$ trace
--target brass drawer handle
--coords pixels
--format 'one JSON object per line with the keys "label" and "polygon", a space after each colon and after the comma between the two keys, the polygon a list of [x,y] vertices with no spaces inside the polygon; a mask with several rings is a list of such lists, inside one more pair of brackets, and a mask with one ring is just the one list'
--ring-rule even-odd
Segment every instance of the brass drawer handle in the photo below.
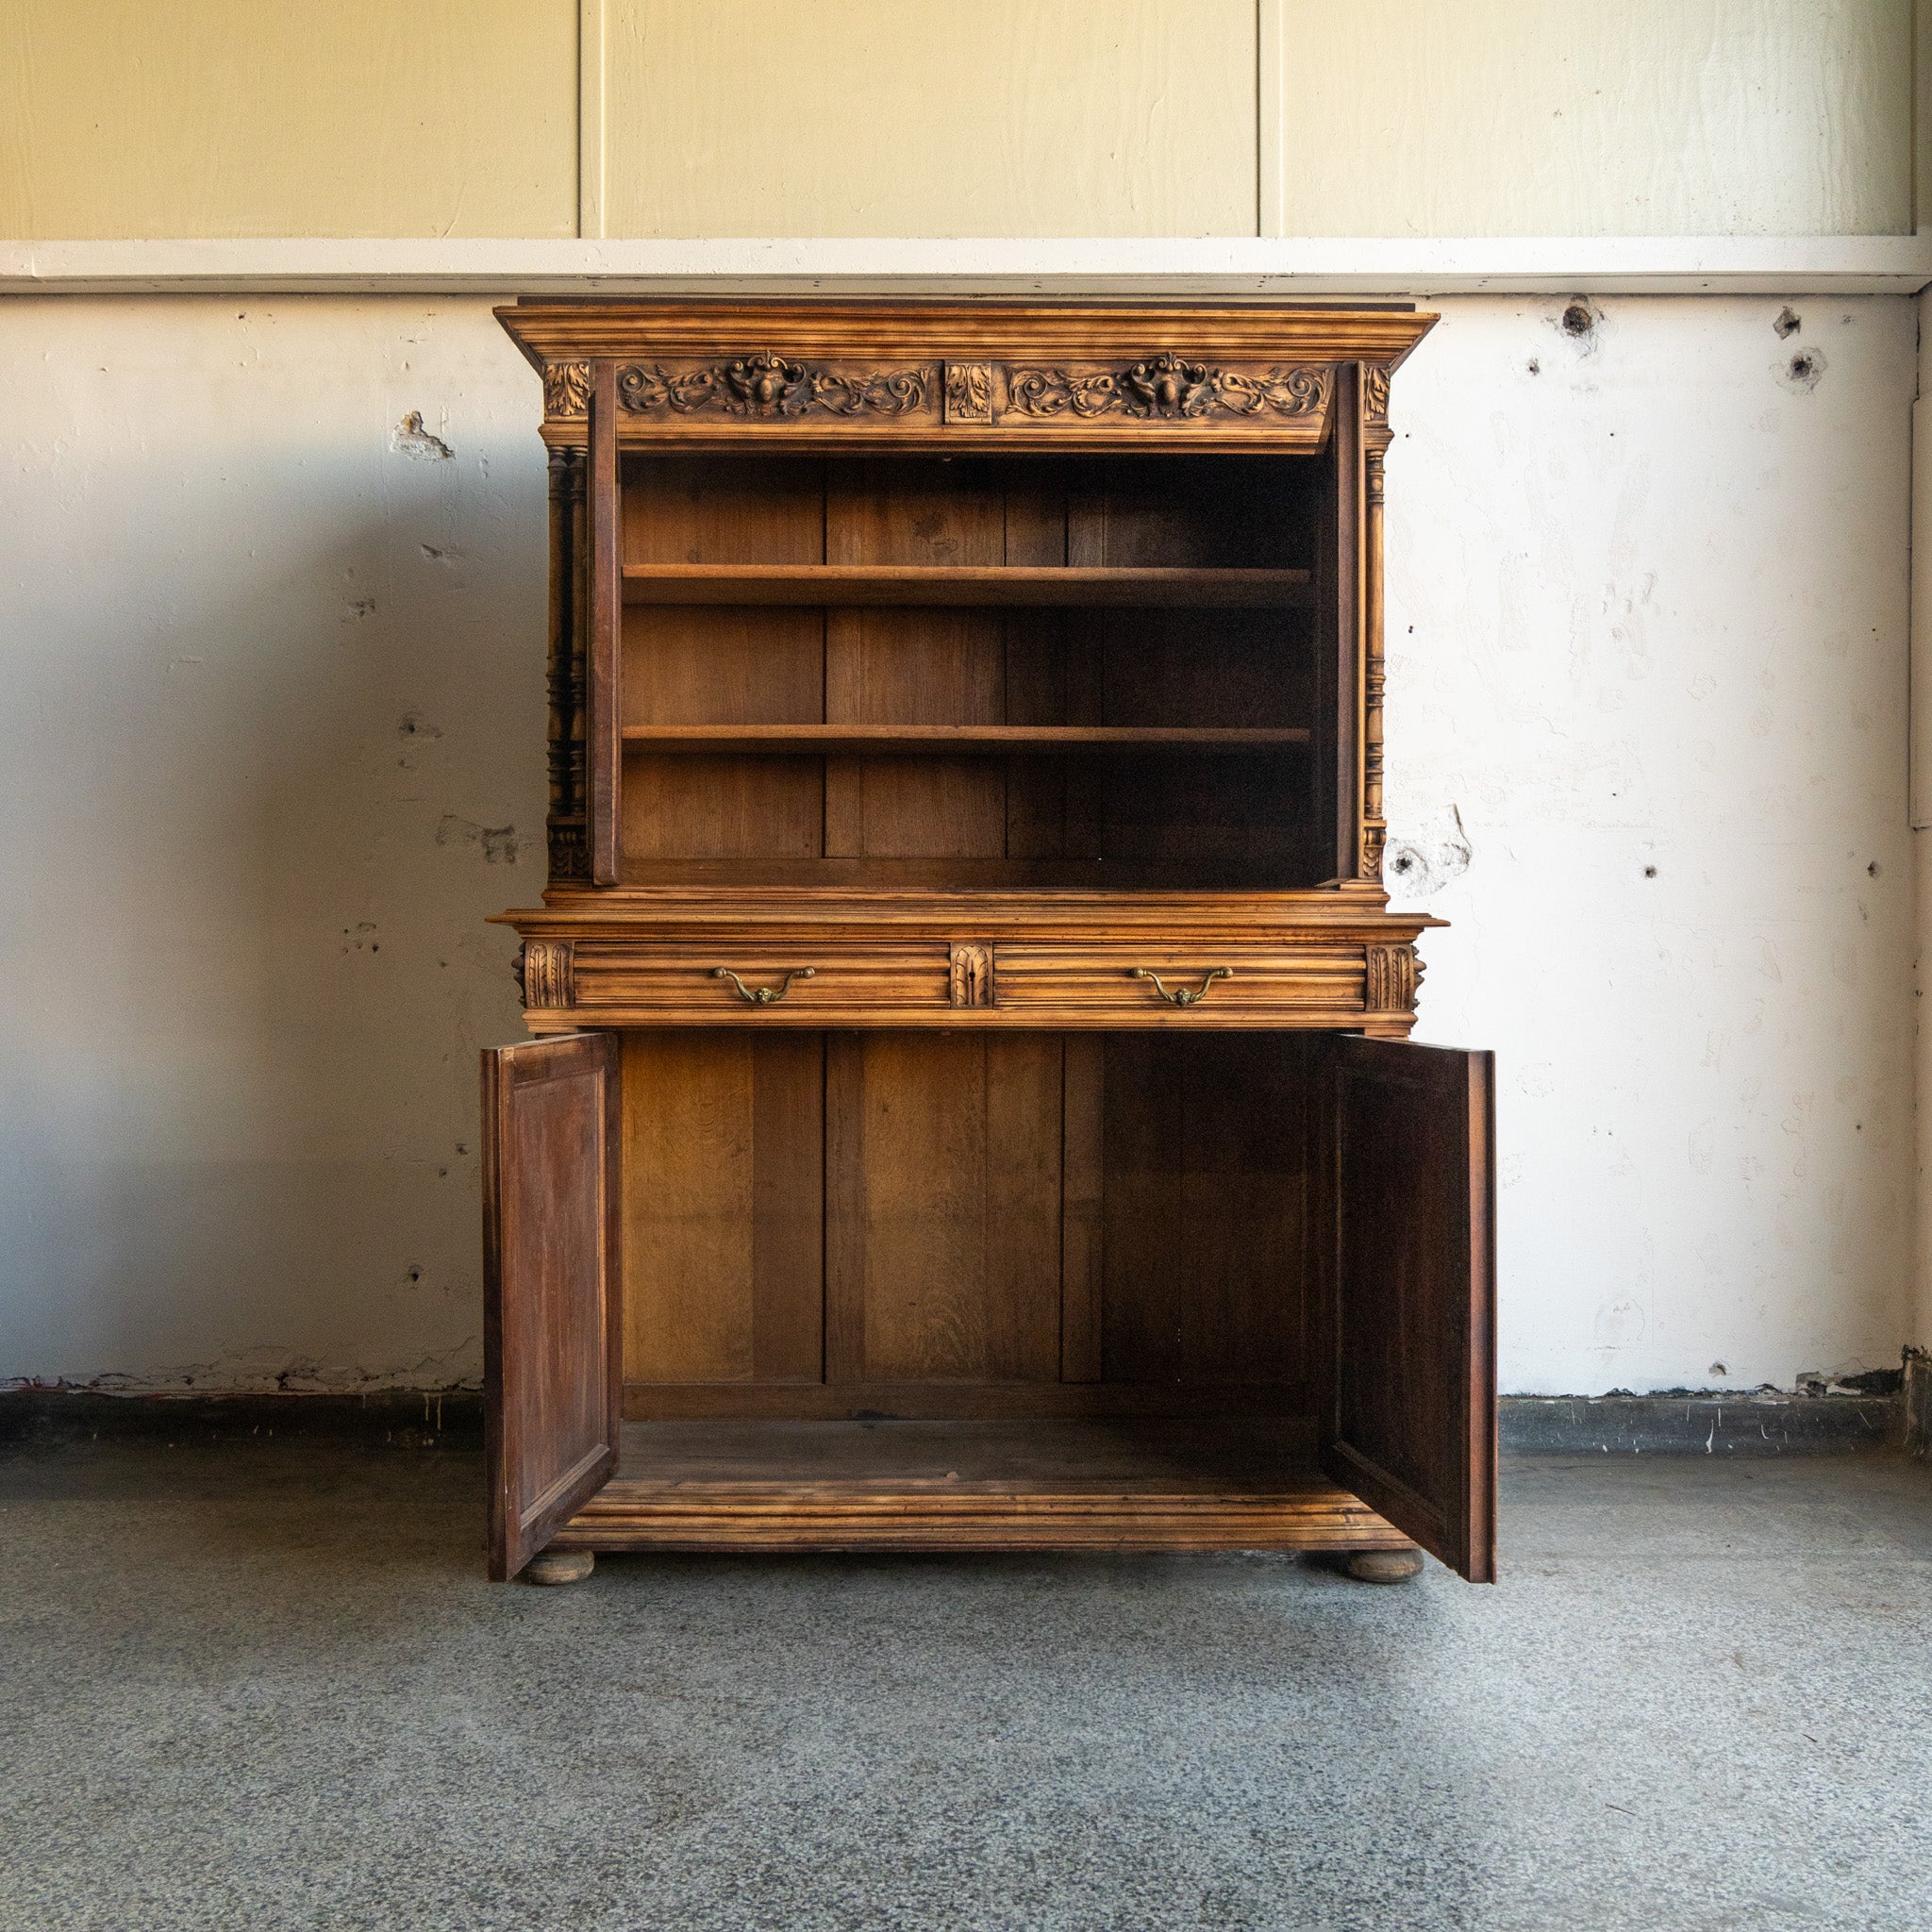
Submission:
{"label": "brass drawer handle", "polygon": [[1232,969],[1225,967],[1209,968],[1198,989],[1180,986],[1169,991],[1158,975],[1147,969],[1137,967],[1129,970],[1129,976],[1138,979],[1151,981],[1158,998],[1176,1007],[1186,1008],[1204,1000],[1214,981],[1232,977]]}
{"label": "brass drawer handle", "polygon": [[770,1005],[783,999],[794,979],[809,979],[815,976],[815,969],[808,967],[789,970],[778,986],[747,987],[738,974],[727,968],[721,966],[713,969],[711,975],[714,979],[730,979],[742,1000],[757,1005]]}

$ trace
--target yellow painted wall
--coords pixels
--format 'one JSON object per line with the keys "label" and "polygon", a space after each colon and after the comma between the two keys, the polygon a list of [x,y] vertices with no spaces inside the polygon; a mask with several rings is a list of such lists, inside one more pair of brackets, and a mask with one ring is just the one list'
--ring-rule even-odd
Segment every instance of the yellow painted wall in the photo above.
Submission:
{"label": "yellow painted wall", "polygon": [[579,225],[579,14],[605,25],[583,55],[604,102],[583,129],[608,236],[1827,234],[1907,231],[1913,226],[1913,0],[1634,0],[1591,8],[1563,0],[0,0],[0,237],[569,235]]}
{"label": "yellow painted wall", "polygon": [[1313,235],[1653,235],[1909,232],[1913,225],[1913,0],[1627,0],[1593,8],[1555,0],[1262,0],[1277,10],[1280,85],[1279,210],[1271,232]]}
{"label": "yellow painted wall", "polygon": [[625,236],[1251,235],[1257,232],[1256,5],[1244,0],[608,0],[607,233]]}
{"label": "yellow painted wall", "polygon": [[18,238],[570,235],[576,231],[577,8],[569,0],[0,0],[0,235]]}

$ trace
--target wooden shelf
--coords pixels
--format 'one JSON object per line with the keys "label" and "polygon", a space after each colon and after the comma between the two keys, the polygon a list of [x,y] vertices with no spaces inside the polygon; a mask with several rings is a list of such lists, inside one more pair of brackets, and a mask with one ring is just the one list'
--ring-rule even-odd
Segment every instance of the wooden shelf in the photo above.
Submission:
{"label": "wooden shelf", "polygon": [[1176,607],[1296,608],[1312,604],[1312,574],[1307,570],[1263,569],[819,565],[661,565],[627,566],[624,572],[624,601],[633,605],[787,605]]}
{"label": "wooden shelf", "polygon": [[654,755],[906,756],[1116,755],[1138,752],[1196,754],[1264,754],[1307,744],[1311,737],[1307,728],[1132,727],[1118,726],[777,724],[774,725],[630,725],[624,728],[625,748]]}

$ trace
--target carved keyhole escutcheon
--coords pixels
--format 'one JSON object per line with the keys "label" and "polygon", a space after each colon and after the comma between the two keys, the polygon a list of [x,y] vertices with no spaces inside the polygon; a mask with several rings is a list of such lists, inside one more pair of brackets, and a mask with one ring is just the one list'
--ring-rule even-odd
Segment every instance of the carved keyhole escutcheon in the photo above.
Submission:
{"label": "carved keyhole escutcheon", "polygon": [[980,942],[953,942],[950,951],[950,1002],[955,1008],[992,1008],[996,1002],[994,972],[996,952],[991,944]]}

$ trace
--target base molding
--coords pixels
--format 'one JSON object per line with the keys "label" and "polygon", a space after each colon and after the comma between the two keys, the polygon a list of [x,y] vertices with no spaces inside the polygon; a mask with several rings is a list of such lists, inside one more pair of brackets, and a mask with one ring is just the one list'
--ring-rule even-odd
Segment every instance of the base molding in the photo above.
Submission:
{"label": "base molding", "polygon": [[1691,1455],[1746,1457],[1851,1452],[1898,1446],[1903,1437],[1904,1405],[1900,1396],[1695,1396],[1507,1397],[1500,1403],[1500,1441],[1505,1451],[1528,1454]]}
{"label": "base molding", "polygon": [[[1864,1397],[1640,1396],[1573,1397],[1507,1396],[1499,1404],[1501,1447],[1512,1453],[1765,1456],[1857,1451],[1901,1445],[1932,1459],[1932,1353],[1909,1357],[1903,1393]],[[324,1441],[408,1449],[480,1450],[484,1428],[483,1395],[475,1390],[384,1391],[354,1395],[291,1393],[173,1394],[104,1392],[81,1388],[0,1389],[0,1444],[52,1446],[100,1440],[208,1443],[251,1440]]]}
{"label": "base molding", "polygon": [[380,1448],[481,1450],[484,1426],[484,1396],[476,1390],[391,1390],[355,1394],[260,1393],[193,1394],[108,1392],[92,1389],[31,1388],[0,1391],[0,1444],[52,1446],[100,1440],[208,1444],[254,1440],[330,1441]]}

